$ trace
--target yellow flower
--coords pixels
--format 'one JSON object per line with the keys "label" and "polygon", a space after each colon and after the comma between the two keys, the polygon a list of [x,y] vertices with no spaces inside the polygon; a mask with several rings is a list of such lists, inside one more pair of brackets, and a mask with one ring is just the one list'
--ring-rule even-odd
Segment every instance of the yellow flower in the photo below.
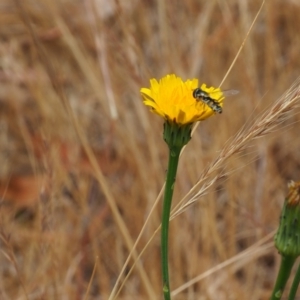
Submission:
{"label": "yellow flower", "polygon": [[[181,78],[173,74],[164,77],[158,81],[155,79],[150,79],[150,88],[141,88],[140,92],[141,92],[145,105],[150,107],[153,112],[161,116],[168,121],[180,125],[190,124],[207,118],[213,115],[214,111],[206,104],[200,100],[196,100],[193,96],[193,91],[199,87],[197,79],[188,80],[184,82]],[[222,91],[218,88],[212,87],[208,88],[205,83],[201,85],[201,90],[208,94],[218,105],[222,107],[224,97]]]}

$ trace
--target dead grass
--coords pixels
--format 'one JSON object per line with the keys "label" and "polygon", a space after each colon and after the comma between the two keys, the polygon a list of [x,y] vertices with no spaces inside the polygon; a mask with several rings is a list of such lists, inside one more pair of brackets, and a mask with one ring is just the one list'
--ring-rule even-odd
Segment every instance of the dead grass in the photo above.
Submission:
{"label": "dead grass", "polygon": [[[154,234],[160,224],[161,204],[152,207],[163,185],[168,151],[162,139],[162,121],[143,106],[139,92],[140,87],[149,85],[149,79],[174,72],[184,78],[196,77],[210,85],[218,85],[230,66],[260,6],[262,1],[99,1],[44,0],[40,1],[1,1],[0,8],[0,181],[1,203],[0,210],[1,258],[0,299],[108,299],[120,274],[120,283],[130,273],[116,299],[161,299],[159,236]],[[267,1],[232,70],[222,87],[239,89],[241,94],[226,100],[223,114],[201,123],[181,157],[175,194],[170,236],[171,287],[174,291],[174,299],[268,299],[275,279],[279,256],[272,245],[272,236],[276,229],[288,179],[300,179],[299,132],[299,78],[289,94],[281,97],[299,77],[299,57],[300,39],[298,28],[300,7],[297,1]],[[124,271],[120,272],[151,210],[151,216]],[[135,261],[148,242],[147,246],[135,265]]]}

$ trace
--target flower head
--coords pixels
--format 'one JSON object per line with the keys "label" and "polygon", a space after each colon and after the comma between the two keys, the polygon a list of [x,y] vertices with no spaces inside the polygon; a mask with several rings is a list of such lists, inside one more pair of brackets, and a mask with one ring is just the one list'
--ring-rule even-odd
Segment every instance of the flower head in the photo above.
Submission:
{"label": "flower head", "polygon": [[[193,97],[193,91],[198,88],[198,80],[196,79],[188,80],[184,82],[181,78],[173,74],[164,77],[158,81],[155,79],[150,79],[150,88],[141,88],[140,92],[141,92],[145,105],[150,107],[153,112],[163,117],[166,121],[180,125],[191,124],[197,121],[203,120],[213,115],[214,111],[204,102]],[[206,84],[202,84],[200,89],[204,92],[220,106],[222,107],[224,97],[222,91],[218,88],[210,87],[209,89]]]}

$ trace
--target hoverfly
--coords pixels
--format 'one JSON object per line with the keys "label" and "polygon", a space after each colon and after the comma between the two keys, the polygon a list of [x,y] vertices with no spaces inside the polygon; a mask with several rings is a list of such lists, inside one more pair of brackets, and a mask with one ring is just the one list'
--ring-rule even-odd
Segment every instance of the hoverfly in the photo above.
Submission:
{"label": "hoverfly", "polygon": [[[201,89],[202,88],[196,88],[193,92],[193,96],[196,100],[197,101],[201,101],[203,102],[210,107],[213,111],[218,113],[222,113],[222,108],[217,101],[219,99],[215,99],[211,98],[209,94]],[[238,90],[234,90],[230,89],[232,90],[226,90],[222,91],[224,97],[235,95],[240,92]]]}

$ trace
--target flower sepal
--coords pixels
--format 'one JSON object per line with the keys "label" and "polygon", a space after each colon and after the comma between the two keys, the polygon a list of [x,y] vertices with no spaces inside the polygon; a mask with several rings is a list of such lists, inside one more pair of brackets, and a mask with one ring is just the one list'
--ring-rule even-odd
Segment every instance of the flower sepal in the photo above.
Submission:
{"label": "flower sepal", "polygon": [[191,138],[191,134],[192,124],[179,125],[175,123],[171,122],[165,121],[164,126],[164,130],[163,137],[165,141],[168,145],[170,150],[175,149],[180,149],[184,146],[189,142]]}
{"label": "flower sepal", "polygon": [[300,256],[300,182],[290,182],[289,185],[289,193],[285,201],[282,211],[280,219],[280,224],[277,232],[274,238],[276,247],[281,255],[288,256],[296,257]]}

